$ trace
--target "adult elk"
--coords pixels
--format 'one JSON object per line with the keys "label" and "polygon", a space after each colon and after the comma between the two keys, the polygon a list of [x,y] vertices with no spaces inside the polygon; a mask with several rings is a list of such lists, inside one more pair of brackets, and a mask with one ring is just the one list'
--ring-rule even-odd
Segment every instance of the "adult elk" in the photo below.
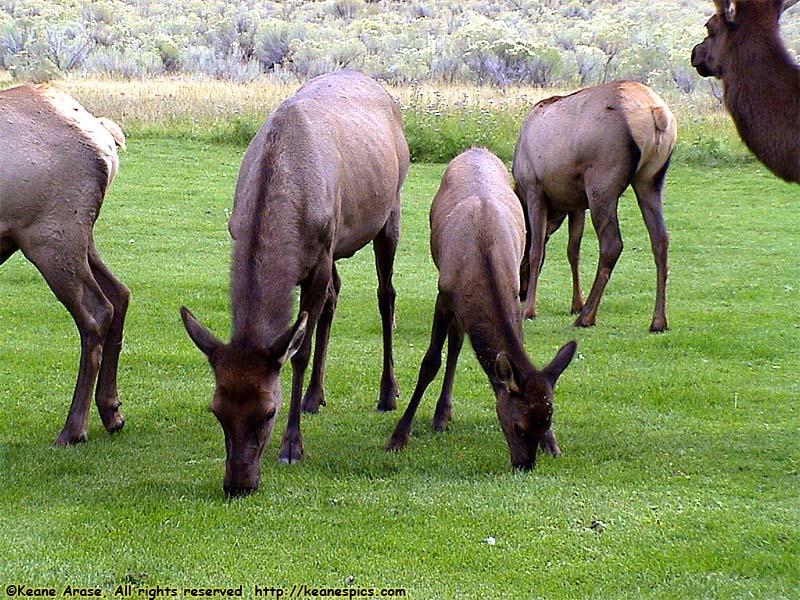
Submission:
{"label": "adult elk", "polygon": [[119,165],[117,146],[124,147],[124,134],[111,120],[94,117],[69,95],[49,87],[24,85],[0,91],[0,265],[19,249],[35,265],[57,297],[71,314],[80,334],[81,348],[79,371],[67,420],[55,443],[60,446],[86,441],[90,396],[97,380],[95,399],[103,424],[110,433],[123,428],[124,420],[120,413],[116,377],[129,291],[102,262],[93,242],[93,227],[108,187],[116,175]]}
{"label": "adult elk", "polygon": [[[374,80],[354,72],[341,72],[314,78],[283,103],[269,117],[247,149],[239,172],[229,229],[234,241],[231,272],[232,339],[228,344],[221,343],[183,307],[182,318],[191,339],[208,357],[217,381],[211,408],[224,429],[227,456],[224,489],[228,495],[246,494],[257,489],[260,477],[260,457],[272,431],[281,402],[278,370],[291,357],[293,370],[291,404],[279,455],[280,462],[297,462],[303,453],[300,420],[303,378],[310,356],[312,331],[318,325],[312,375],[301,407],[314,412],[324,403],[323,374],[327,343],[340,285],[334,261],[350,256],[372,240],[379,283],[378,302],[382,320],[384,355],[378,410],[385,411],[395,408],[397,390],[392,361],[392,329],[395,295],[391,276],[399,232],[400,210],[399,192],[409,165],[409,151],[403,133],[400,113],[389,95]],[[287,330],[292,311],[294,287],[300,285],[300,315],[295,325]]]}
{"label": "adult elk", "polygon": [[[526,210],[529,224],[529,257],[522,270],[523,288],[527,285],[524,318],[536,317],[536,292],[547,236],[559,227],[565,216],[569,214],[569,236],[568,257],[572,268],[573,290],[572,311],[580,313],[574,324],[583,327],[594,325],[600,300],[623,246],[618,226],[617,209],[619,197],[630,184],[633,188],[650,237],[657,273],[656,302],[650,331],[667,330],[665,303],[667,268],[668,236],[662,212],[662,195],[666,173],[677,136],[676,121],[666,103],[645,85],[622,80],[584,89],[567,96],[545,99],[534,106],[522,125],[515,150],[512,169],[518,194]],[[588,208],[599,240],[599,261],[594,283],[584,305],[581,295],[578,274],[579,251],[584,222],[584,212]]]}
{"label": "adult elk", "polygon": [[525,226],[522,209],[509,183],[508,173],[500,160],[485,149],[471,149],[454,158],[447,168],[432,205],[430,215],[432,257],[440,273],[430,344],[422,362],[414,393],[387,446],[388,450],[400,450],[408,441],[414,414],[425,391],[439,370],[444,340],[449,339],[443,387],[433,419],[433,430],[443,431],[451,417],[451,397],[456,366],[465,333],[469,335],[475,353],[494,390],[497,414],[510,451],[512,466],[522,469],[533,468],[538,447],[555,456],[560,452],[551,427],[554,384],[573,357],[577,344],[573,341],[564,345],[550,364],[539,372],[530,361],[523,346],[519,302],[519,267],[524,252]]}
{"label": "adult elk", "polygon": [[742,140],[761,162],[776,175],[787,181],[800,183],[800,69],[789,55],[780,37],[779,20],[781,14],[799,0],[715,0],[717,12],[706,23],[707,37],[692,50],[691,63],[702,77],[712,76],[722,80],[725,105],[730,113]]}

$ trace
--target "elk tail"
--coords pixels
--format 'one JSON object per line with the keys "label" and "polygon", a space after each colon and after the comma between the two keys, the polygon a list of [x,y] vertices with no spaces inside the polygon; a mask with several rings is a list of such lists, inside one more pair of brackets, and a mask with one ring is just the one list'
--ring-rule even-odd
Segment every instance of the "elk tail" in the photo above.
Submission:
{"label": "elk tail", "polygon": [[664,135],[670,129],[670,119],[667,111],[664,107],[656,106],[651,108],[652,115],[654,123],[656,135],[655,137],[656,147],[661,146]]}
{"label": "elk tail", "polygon": [[124,150],[126,149],[125,136],[120,126],[110,119],[103,117],[98,117],[98,120],[102,125],[112,136],[115,142],[116,146]]}

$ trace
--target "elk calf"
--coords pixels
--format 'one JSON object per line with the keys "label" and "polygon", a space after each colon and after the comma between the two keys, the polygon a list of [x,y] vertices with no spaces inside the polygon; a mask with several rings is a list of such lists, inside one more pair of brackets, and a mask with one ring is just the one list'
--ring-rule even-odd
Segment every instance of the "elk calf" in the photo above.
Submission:
{"label": "elk calf", "polygon": [[[549,98],[535,105],[523,123],[515,150],[512,169],[516,184],[515,188],[526,210],[529,225],[528,260],[522,271],[523,289],[527,286],[524,318],[535,318],[538,277],[543,263],[546,237],[558,228],[567,214],[570,218],[568,255],[573,275],[573,312],[580,312],[574,326],[594,326],[600,300],[623,246],[618,226],[617,209],[618,199],[628,185],[632,185],[650,237],[657,272],[656,303],[650,331],[667,330],[665,308],[668,238],[662,210],[662,195],[666,173],[677,136],[676,121],[666,103],[646,86],[625,80],[584,89],[567,96]],[[600,249],[598,269],[587,301],[583,305],[578,276],[578,261],[585,211],[588,207],[598,237]]]}
{"label": "elk calf", "polygon": [[102,262],[93,242],[93,228],[107,189],[119,169],[117,146],[124,147],[124,137],[120,128],[110,120],[94,117],[69,95],[48,87],[27,85],[0,91],[0,265],[19,249],[35,265],[57,297],[72,315],[80,335],[81,353],[78,375],[67,420],[55,444],[64,445],[85,441],[91,395],[97,378],[95,400],[104,426],[110,432],[118,431],[125,424],[119,408],[116,377],[129,291]]}
{"label": "elk calf", "polygon": [[789,55],[780,37],[779,24],[780,14],[799,0],[715,0],[717,11],[706,24],[707,37],[692,50],[691,62],[701,76],[721,79],[723,84],[724,102],[733,119],[742,140],[761,162],[775,174],[787,181],[800,183],[800,68]]}
{"label": "elk calf", "polygon": [[533,468],[538,445],[554,456],[560,452],[551,427],[554,384],[574,355],[577,345],[573,340],[561,348],[552,362],[539,372],[529,360],[523,346],[519,302],[519,267],[524,249],[525,234],[524,217],[519,202],[509,184],[508,173],[500,160],[485,149],[471,149],[456,157],[448,166],[432,205],[430,215],[432,257],[440,273],[430,344],[423,359],[414,393],[387,446],[389,450],[400,450],[408,440],[414,414],[426,389],[439,370],[444,340],[449,338],[443,388],[436,406],[433,428],[441,432],[450,420],[452,391],[456,365],[465,333],[469,335],[474,351],[494,390],[498,417],[510,451],[512,466],[523,469]]}

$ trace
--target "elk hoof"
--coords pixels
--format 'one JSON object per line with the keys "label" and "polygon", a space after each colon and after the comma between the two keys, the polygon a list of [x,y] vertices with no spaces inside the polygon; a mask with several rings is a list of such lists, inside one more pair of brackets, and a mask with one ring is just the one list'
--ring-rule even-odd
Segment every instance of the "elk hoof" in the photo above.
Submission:
{"label": "elk hoof", "polygon": [[543,452],[547,453],[551,456],[555,457],[559,456],[561,452],[554,434],[550,429],[543,437],[540,442],[540,446]]}
{"label": "elk hoof", "polygon": [[399,394],[396,384],[392,383],[391,385],[383,386],[380,395],[379,401],[377,407],[377,412],[383,413],[392,411],[396,409],[396,400]]}
{"label": "elk hoof", "polygon": [[451,415],[450,410],[442,414],[435,414],[432,424],[433,430],[438,433],[445,431],[451,419]]}
{"label": "elk hoof", "polygon": [[650,327],[650,332],[655,333],[661,333],[667,331],[668,327],[667,323],[665,319],[661,320],[662,319],[654,319]]}
{"label": "elk hoof", "polygon": [[117,413],[115,419],[110,423],[104,423],[106,430],[111,434],[117,433],[123,429],[125,422],[124,418],[121,414]]}
{"label": "elk hoof", "polygon": [[223,485],[223,490],[225,494],[228,498],[240,498],[251,494],[258,490],[258,484],[246,486],[232,486],[228,487]]}
{"label": "elk hoof", "polygon": [[64,431],[63,430],[53,444],[57,447],[63,447],[80,443],[85,443],[88,439],[88,434],[85,430],[77,435]]}
{"label": "elk hoof", "polygon": [[596,324],[594,318],[589,318],[582,315],[577,318],[573,324],[574,327],[580,327],[585,328],[592,327]]}
{"label": "elk hoof", "polygon": [[302,439],[298,437],[294,439],[285,437],[282,442],[278,460],[280,464],[290,464],[299,462],[303,455],[303,448]]}
{"label": "elk hoof", "polygon": [[115,433],[121,430],[125,424],[125,420],[118,410],[119,404],[118,402],[114,408],[101,409],[100,412],[101,420],[106,430],[110,433]]}
{"label": "elk hoof", "polygon": [[389,441],[386,445],[386,450],[392,452],[398,452],[404,447],[407,442],[409,438],[409,434],[405,432],[400,433],[394,432]]}
{"label": "elk hoof", "polygon": [[326,402],[324,398],[324,391],[322,390],[312,393],[309,389],[303,399],[302,404],[302,411],[308,413],[314,414],[318,412],[320,407],[326,405]]}

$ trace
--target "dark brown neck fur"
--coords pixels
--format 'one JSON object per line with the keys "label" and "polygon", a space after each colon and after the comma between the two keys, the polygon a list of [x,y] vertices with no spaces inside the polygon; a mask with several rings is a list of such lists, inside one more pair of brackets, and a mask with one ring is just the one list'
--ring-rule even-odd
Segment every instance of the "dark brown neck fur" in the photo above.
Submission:
{"label": "dark brown neck fur", "polygon": [[726,106],[731,114],[741,137],[750,150],[777,175],[786,180],[800,182],[800,67],[795,65],[782,43],[779,33],[776,8],[768,4],[755,5],[741,2],[737,19],[740,24],[731,32],[723,75]]}
{"label": "dark brown neck fur", "polygon": [[286,244],[288,235],[276,236],[271,229],[280,228],[282,224],[275,214],[280,211],[270,211],[270,205],[280,201],[279,195],[269,191],[280,187],[271,185],[274,171],[268,163],[261,171],[257,187],[257,201],[249,203],[250,212],[246,217],[247,227],[242,227],[240,237],[234,244],[231,269],[232,341],[245,342],[260,350],[265,350],[284,332],[290,321],[293,309],[293,292],[297,282],[296,266],[290,256],[282,256],[276,242],[279,238]]}
{"label": "dark brown neck fur", "polygon": [[[479,362],[494,386],[499,385],[495,371],[495,363],[498,353],[504,352],[518,369],[526,371],[533,368],[523,346],[519,304],[516,297],[508,298],[502,296],[498,284],[492,277],[487,277],[485,294],[480,294],[491,301],[482,303],[483,314],[476,314],[465,324],[470,340]],[[484,269],[487,274],[494,274],[498,272],[491,253],[483,247],[481,257],[484,262]]]}

